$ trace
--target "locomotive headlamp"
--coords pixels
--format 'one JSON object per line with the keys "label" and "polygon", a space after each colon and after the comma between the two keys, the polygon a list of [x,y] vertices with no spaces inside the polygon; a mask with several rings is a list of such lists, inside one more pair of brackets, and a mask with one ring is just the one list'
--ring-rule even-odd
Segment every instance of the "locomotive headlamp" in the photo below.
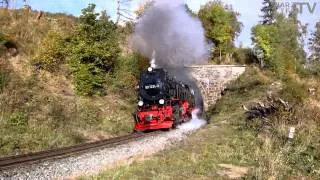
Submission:
{"label": "locomotive headlamp", "polygon": [[138,106],[141,106],[139,107],[143,106],[144,102],[143,101],[139,101],[138,104]]}
{"label": "locomotive headlamp", "polygon": [[150,66],[148,69],[148,72],[152,72],[153,70],[152,66],[151,68]]}
{"label": "locomotive headlamp", "polygon": [[165,100],[164,99],[160,99],[159,102],[159,104],[163,105],[165,102]]}

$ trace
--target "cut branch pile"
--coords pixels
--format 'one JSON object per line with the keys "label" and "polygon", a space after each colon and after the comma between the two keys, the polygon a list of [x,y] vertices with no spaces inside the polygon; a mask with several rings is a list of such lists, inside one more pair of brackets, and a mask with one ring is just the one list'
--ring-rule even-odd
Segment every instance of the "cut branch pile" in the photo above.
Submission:
{"label": "cut branch pile", "polygon": [[268,97],[268,99],[264,101],[260,102],[262,101],[257,102],[256,105],[252,106],[249,108],[248,108],[244,105],[243,104],[243,108],[246,112],[247,116],[248,119],[261,118],[266,118],[270,115],[280,110],[281,109],[283,109],[287,111],[290,111],[292,107],[289,104],[289,103],[280,98],[274,99],[276,98]]}

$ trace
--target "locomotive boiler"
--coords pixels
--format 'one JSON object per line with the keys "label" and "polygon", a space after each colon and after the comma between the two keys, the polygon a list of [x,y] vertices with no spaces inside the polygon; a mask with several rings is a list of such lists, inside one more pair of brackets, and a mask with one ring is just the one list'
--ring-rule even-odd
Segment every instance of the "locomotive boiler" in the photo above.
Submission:
{"label": "locomotive boiler", "polygon": [[149,67],[147,71],[141,73],[140,78],[140,82],[138,92],[138,108],[134,115],[135,121],[135,131],[143,131],[163,129],[169,129],[176,126],[181,123],[187,121],[192,118],[191,116],[192,112],[195,107],[195,96],[194,91],[190,86],[179,81],[169,74],[168,72],[161,68],[155,68]]}

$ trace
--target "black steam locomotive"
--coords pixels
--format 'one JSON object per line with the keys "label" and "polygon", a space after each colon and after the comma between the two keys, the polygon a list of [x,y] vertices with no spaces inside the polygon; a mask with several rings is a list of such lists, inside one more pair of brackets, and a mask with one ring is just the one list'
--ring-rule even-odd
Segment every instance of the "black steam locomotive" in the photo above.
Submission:
{"label": "black steam locomotive", "polygon": [[147,71],[142,73],[140,77],[140,82],[138,95],[139,95],[138,109],[135,115],[135,130],[140,131],[152,130],[159,129],[168,129],[190,119],[193,110],[195,105],[194,90],[187,85],[183,83],[178,81],[173,77],[168,74],[165,70],[160,68],[156,69],[149,67]]}

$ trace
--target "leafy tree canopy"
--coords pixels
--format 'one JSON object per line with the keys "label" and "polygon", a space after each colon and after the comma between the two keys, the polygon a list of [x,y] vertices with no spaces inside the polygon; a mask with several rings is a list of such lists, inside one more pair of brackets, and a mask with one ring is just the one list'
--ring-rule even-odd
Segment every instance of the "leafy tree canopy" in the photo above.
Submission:
{"label": "leafy tree canopy", "polygon": [[260,58],[261,64],[263,66],[271,69],[275,72],[281,74],[291,72],[296,72],[301,65],[305,58],[305,53],[303,49],[302,35],[302,31],[303,27],[300,24],[297,19],[297,14],[293,12],[287,17],[281,14],[278,14],[274,23],[270,24],[260,24],[252,28],[252,38],[255,48],[261,50],[264,56]]}
{"label": "leafy tree canopy", "polygon": [[80,23],[73,34],[70,38],[69,49],[69,55],[68,60],[75,77],[76,89],[79,94],[86,95],[91,95],[98,91],[103,90],[105,83],[106,74],[113,69],[115,63],[119,55],[120,51],[119,45],[117,37],[116,26],[109,18],[105,12],[99,13],[95,13],[95,5],[91,3],[88,7],[82,10],[82,15],[79,17]]}
{"label": "leafy tree canopy", "polygon": [[216,55],[221,53],[225,54],[232,53],[234,49],[234,42],[235,38],[239,35],[241,31],[242,25],[237,19],[239,15],[238,13],[234,11],[231,7],[226,6],[220,1],[210,1],[204,6],[199,10],[198,15],[201,20],[206,31],[206,35],[207,39],[211,41],[215,44],[216,48],[214,54]]}

